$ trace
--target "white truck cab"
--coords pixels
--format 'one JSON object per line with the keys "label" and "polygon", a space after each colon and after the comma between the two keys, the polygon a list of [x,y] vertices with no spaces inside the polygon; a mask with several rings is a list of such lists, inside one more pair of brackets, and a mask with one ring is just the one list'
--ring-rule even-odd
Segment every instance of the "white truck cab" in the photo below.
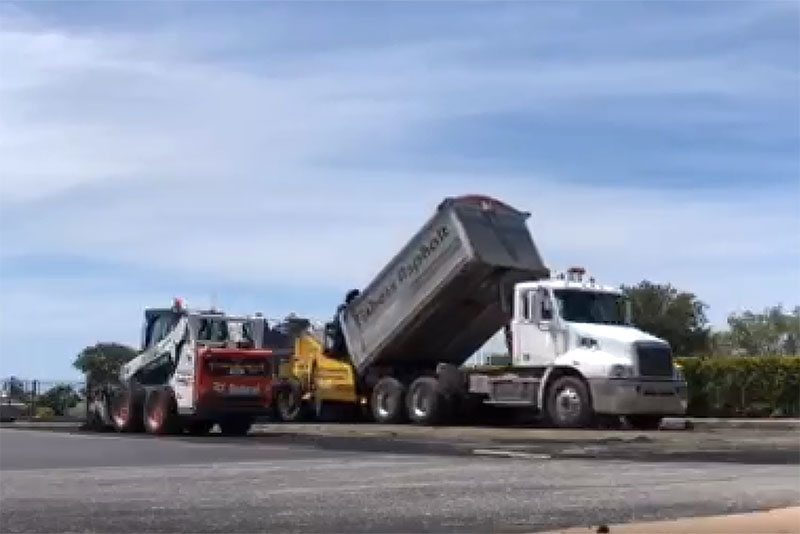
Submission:
{"label": "white truck cab", "polygon": [[[572,268],[547,280],[518,283],[515,287],[509,346],[513,368],[545,369],[541,379],[540,408],[543,404],[552,418],[563,420],[563,426],[574,426],[569,417],[586,418],[585,407],[576,404],[590,402],[592,413],[627,417],[633,427],[656,428],[664,415],[685,415],[687,404],[687,386],[680,370],[674,363],[671,348],[667,342],[640,330],[631,323],[630,302],[619,289],[599,284],[581,268]],[[574,380],[561,380],[565,385],[559,389],[554,379],[570,375]],[[583,383],[583,389],[576,382]]]}

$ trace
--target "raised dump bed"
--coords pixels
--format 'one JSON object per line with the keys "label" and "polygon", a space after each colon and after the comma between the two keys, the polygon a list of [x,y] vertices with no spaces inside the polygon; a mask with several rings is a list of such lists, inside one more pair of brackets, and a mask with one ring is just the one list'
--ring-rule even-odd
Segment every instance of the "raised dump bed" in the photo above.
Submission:
{"label": "raised dump bed", "polygon": [[340,318],[349,355],[359,374],[364,374],[373,366],[402,367],[433,366],[438,363],[462,364],[494,334],[507,323],[514,283],[544,278],[549,276],[525,222],[531,216],[493,198],[478,196],[448,198],[441,203],[435,213],[357,298],[344,309]]}

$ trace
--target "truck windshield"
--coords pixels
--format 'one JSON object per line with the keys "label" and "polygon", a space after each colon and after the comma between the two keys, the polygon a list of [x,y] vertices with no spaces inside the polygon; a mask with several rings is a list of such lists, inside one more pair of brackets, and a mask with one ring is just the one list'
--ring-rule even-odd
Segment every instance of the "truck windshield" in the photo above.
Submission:
{"label": "truck windshield", "polygon": [[560,316],[565,320],[572,322],[606,324],[629,324],[626,300],[624,296],[611,293],[605,293],[566,289],[558,289],[554,291]]}

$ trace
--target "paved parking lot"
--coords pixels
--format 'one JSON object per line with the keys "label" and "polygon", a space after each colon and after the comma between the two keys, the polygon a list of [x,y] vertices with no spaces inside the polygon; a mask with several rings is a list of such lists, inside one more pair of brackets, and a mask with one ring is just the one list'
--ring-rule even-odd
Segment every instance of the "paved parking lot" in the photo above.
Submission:
{"label": "paved parking lot", "polygon": [[526,457],[511,458],[357,450],[340,445],[335,450],[287,442],[282,438],[162,438],[0,429],[0,466],[2,470],[0,530],[4,532],[82,531],[105,532],[244,532],[267,531],[316,532],[344,531],[365,532],[481,532],[492,531],[523,532],[643,519],[724,513],[795,504],[800,500],[800,471],[797,465],[758,465],[733,463],[620,461]]}

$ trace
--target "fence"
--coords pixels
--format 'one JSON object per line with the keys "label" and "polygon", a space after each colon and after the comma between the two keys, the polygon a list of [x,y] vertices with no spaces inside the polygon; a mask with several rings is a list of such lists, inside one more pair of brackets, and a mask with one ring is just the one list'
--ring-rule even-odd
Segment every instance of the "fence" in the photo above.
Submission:
{"label": "fence", "polygon": [[86,384],[82,381],[48,380],[30,380],[14,378],[9,378],[2,381],[2,386],[0,390],[0,418],[4,420],[25,419],[83,419],[85,415]]}

